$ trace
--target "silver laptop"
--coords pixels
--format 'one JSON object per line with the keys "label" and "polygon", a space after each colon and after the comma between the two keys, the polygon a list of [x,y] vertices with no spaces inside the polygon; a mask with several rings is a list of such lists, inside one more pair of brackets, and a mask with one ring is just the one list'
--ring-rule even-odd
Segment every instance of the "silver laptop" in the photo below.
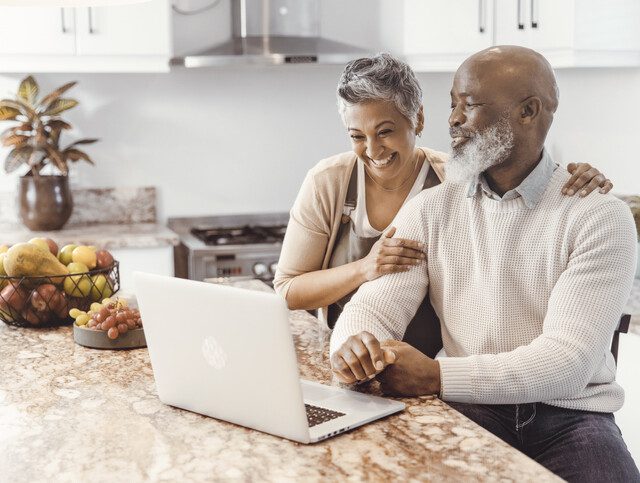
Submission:
{"label": "silver laptop", "polygon": [[159,398],[163,403],[303,443],[313,443],[341,433],[404,409],[403,403],[300,379],[285,300],[274,294],[144,273],[136,272],[134,276],[135,291],[144,324],[145,334]]}

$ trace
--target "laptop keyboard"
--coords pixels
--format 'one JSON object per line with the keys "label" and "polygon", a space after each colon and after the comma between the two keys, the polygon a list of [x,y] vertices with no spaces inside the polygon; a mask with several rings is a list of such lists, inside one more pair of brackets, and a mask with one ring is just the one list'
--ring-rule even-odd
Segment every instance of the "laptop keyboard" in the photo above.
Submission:
{"label": "laptop keyboard", "polygon": [[332,420],[345,415],[346,414],[342,413],[315,406],[309,404],[305,404],[305,406],[309,427],[312,427]]}

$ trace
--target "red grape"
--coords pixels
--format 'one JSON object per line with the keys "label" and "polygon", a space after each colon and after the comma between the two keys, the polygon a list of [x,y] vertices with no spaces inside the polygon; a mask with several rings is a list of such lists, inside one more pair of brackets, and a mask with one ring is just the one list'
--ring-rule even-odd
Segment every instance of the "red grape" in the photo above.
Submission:
{"label": "red grape", "polygon": [[113,340],[117,338],[119,334],[118,330],[116,327],[112,327],[108,330],[107,335],[108,337]]}

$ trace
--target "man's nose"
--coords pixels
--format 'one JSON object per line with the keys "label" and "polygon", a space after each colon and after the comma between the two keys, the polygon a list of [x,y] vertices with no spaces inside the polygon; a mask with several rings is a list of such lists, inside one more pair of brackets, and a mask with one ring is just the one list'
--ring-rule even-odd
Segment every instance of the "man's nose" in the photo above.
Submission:
{"label": "man's nose", "polygon": [[450,127],[458,127],[465,123],[466,119],[461,108],[455,107],[452,111],[450,115],[448,120]]}

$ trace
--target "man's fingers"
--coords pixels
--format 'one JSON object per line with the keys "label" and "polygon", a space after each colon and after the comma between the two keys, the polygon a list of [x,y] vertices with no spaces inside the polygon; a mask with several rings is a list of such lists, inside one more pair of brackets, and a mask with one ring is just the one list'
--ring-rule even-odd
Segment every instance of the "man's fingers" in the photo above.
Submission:
{"label": "man's fingers", "polygon": [[383,355],[385,363],[386,364],[392,364],[396,362],[397,356],[395,352],[389,349],[384,348],[386,349],[383,350]]}
{"label": "man's fingers", "polygon": [[361,336],[361,340],[368,352],[370,357],[371,362],[375,370],[374,373],[383,369],[384,367],[384,361],[383,352],[380,345],[379,341],[371,334],[367,332],[363,332]]}
{"label": "man's fingers", "polygon": [[348,364],[349,368],[357,380],[364,380],[367,376],[361,364],[359,359],[355,353],[349,348],[345,348],[341,353],[343,360]]}
{"label": "man's fingers", "polygon": [[353,342],[351,346],[352,350],[359,360],[362,367],[365,373],[366,378],[376,374],[376,368],[373,361],[368,348],[361,339]]}

